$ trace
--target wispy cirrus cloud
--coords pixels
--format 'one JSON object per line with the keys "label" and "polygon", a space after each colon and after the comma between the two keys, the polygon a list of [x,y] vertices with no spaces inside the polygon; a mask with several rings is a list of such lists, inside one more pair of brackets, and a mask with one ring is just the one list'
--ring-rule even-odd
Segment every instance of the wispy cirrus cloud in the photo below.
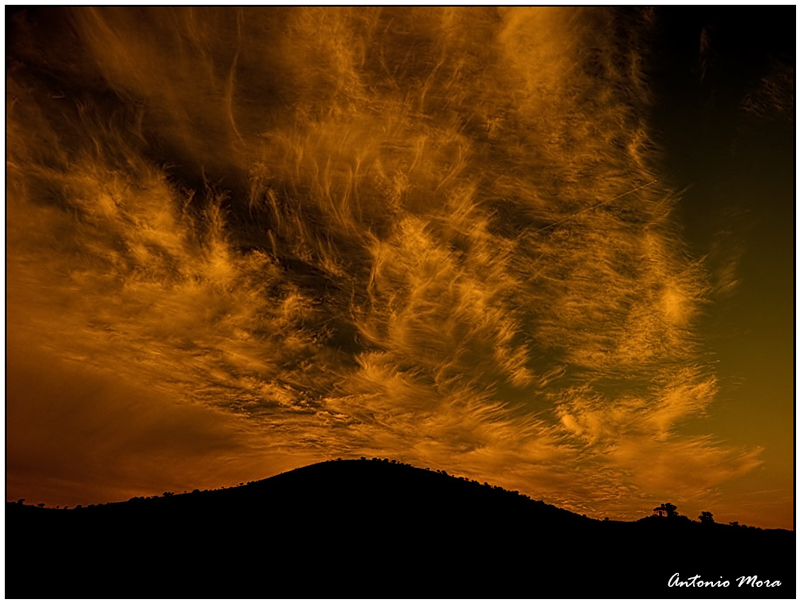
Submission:
{"label": "wispy cirrus cloud", "polygon": [[[710,438],[680,435],[680,421],[710,412],[716,390],[713,372],[698,359],[694,322],[709,291],[702,264],[686,255],[671,217],[675,196],[657,181],[659,155],[648,135],[645,117],[649,95],[643,70],[647,21],[600,9],[389,8],[193,9],[80,8],[63,13],[70,27],[54,27],[50,43],[33,48],[25,13],[17,16],[8,88],[8,311],[11,354],[27,345],[174,400],[213,413],[247,451],[258,442],[281,463],[343,455],[385,455],[517,487],[573,509],[626,515],[653,496],[707,490],[756,466],[757,451],[734,451]],[[75,46],[73,62],[57,61],[64,48]],[[56,76],[45,78],[44,66],[55,62]],[[8,400],[11,408],[24,404],[21,394]],[[609,36],[613,24],[627,35]]]}

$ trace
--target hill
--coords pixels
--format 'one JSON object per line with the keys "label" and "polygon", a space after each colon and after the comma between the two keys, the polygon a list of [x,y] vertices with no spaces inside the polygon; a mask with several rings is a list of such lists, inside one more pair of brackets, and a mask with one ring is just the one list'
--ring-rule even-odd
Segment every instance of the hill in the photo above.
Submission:
{"label": "hill", "polygon": [[[77,509],[44,509],[12,503],[6,505],[6,596],[12,598],[378,598],[703,597],[794,598],[794,532],[700,524],[684,519],[648,518],[638,522],[600,522],[497,488],[434,472],[381,460],[323,462],[235,488],[129,501]],[[676,573],[685,586],[667,584]],[[739,577],[756,577],[739,586]]]}

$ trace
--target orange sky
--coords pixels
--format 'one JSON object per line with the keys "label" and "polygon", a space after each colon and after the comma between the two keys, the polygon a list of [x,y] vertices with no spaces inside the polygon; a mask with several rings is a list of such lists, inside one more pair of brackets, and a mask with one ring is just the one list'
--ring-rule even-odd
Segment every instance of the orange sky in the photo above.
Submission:
{"label": "orange sky", "polygon": [[[793,425],[791,262],[768,251],[791,247],[792,227],[758,230],[767,223],[790,224],[793,183],[786,100],[793,89],[793,71],[772,48],[756,66],[734,87],[723,77],[737,62],[725,33],[748,20],[702,14],[667,49],[695,69],[688,78],[655,58],[676,20],[667,10],[441,8],[132,8],[24,9],[10,15],[7,58],[7,497],[72,505],[240,483],[327,458],[381,456],[495,483],[593,517],[636,519],[668,500],[692,518],[709,509],[719,520],[793,529]],[[704,118],[708,98],[730,100],[731,112]],[[761,141],[776,156],[747,155]],[[772,349],[761,365],[750,349]],[[775,325],[757,322],[763,312],[776,316]],[[758,218],[748,230],[742,214]]]}

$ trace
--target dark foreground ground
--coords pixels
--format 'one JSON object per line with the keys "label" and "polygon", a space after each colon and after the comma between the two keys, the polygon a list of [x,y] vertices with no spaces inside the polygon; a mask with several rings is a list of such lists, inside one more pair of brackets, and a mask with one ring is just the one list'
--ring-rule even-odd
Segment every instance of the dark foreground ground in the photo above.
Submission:
{"label": "dark foreground ground", "polygon": [[[793,532],[701,524],[682,519],[650,518],[633,523],[595,521],[512,493],[430,471],[379,461],[336,461],[311,466],[237,488],[132,501],[72,510],[44,509],[16,504],[6,504],[6,596],[10,598],[492,598],[593,597],[678,598],[795,598],[795,541]],[[668,586],[675,573],[683,583],[714,582],[717,586]],[[758,576],[739,586],[739,577]]]}

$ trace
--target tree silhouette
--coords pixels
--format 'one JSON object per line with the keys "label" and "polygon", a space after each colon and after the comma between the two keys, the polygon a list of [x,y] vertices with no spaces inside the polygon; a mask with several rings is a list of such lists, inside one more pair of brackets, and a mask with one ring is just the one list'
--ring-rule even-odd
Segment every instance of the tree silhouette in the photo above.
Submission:
{"label": "tree silhouette", "polygon": [[666,503],[662,505],[663,509],[667,512],[667,517],[676,517],[677,515],[677,506],[670,503]]}
{"label": "tree silhouette", "polygon": [[711,524],[715,523],[713,518],[713,514],[712,513],[707,511],[703,511],[699,517],[701,523],[704,524]]}

